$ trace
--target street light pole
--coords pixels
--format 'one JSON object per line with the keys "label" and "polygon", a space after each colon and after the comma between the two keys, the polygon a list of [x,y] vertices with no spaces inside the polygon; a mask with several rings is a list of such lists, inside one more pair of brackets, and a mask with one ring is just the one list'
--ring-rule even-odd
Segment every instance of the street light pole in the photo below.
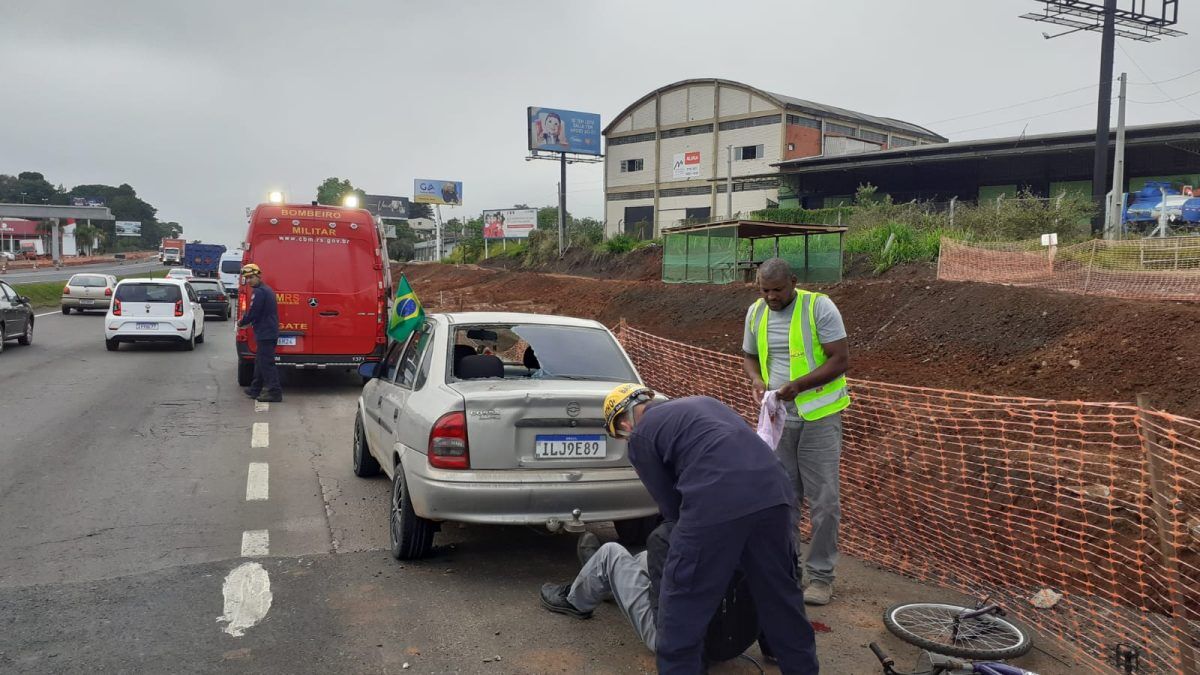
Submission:
{"label": "street light pole", "polygon": [[[1107,191],[1107,178],[1109,137],[1115,39],[1116,0],[1105,0],[1102,36],[1098,99],[1092,186],[1093,190],[1093,203],[1098,206],[1104,204]],[[1104,214],[1102,212],[1093,217],[1092,228],[1094,234],[1101,234],[1104,223]]]}

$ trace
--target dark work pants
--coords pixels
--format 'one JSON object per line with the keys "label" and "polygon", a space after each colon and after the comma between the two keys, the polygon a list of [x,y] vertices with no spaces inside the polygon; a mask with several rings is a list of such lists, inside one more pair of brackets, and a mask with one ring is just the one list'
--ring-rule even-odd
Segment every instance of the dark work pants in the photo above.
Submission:
{"label": "dark work pants", "polygon": [[745,573],[755,604],[760,625],[778,659],[782,673],[807,675],[819,673],[814,633],[805,613],[803,596],[795,577],[795,531],[792,525],[792,505],[778,505],[725,523],[692,528],[682,519],[673,530],[660,593],[657,638],[657,662],[659,673],[702,673],[703,637],[735,571],[738,567]]}
{"label": "dark work pants", "polygon": [[277,340],[256,340],[256,354],[253,379],[250,386],[251,390],[255,392],[281,393],[281,387],[275,357]]}

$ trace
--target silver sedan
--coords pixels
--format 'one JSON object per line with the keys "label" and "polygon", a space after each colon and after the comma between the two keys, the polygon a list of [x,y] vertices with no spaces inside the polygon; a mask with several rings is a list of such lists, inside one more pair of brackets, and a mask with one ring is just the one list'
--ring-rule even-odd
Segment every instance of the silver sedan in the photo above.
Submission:
{"label": "silver sedan", "polygon": [[544,526],[553,531],[580,531],[587,522],[614,521],[623,540],[636,543],[657,523],[657,508],[628,462],[626,444],[605,436],[601,409],[606,394],[620,382],[641,382],[639,374],[612,334],[598,322],[559,316],[510,313],[430,314],[423,326],[403,343],[393,343],[380,364],[366,364],[360,371],[367,380],[359,400],[353,439],[354,472],[363,478],[384,471],[392,480],[390,535],[393,556],[402,559],[421,558],[429,554],[440,521]]}

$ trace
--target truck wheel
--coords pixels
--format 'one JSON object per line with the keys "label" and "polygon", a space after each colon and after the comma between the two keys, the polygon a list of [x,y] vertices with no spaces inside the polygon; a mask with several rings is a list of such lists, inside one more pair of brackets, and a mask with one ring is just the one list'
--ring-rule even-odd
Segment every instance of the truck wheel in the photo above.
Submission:
{"label": "truck wheel", "polygon": [[393,557],[399,560],[411,560],[427,557],[431,551],[436,524],[415,514],[408,489],[402,464],[398,462],[395,467],[391,497],[391,511],[389,521],[389,538]]}
{"label": "truck wheel", "polygon": [[253,377],[253,362],[238,361],[237,377],[238,385],[244,387],[248,386],[251,384]]}
{"label": "truck wheel", "polygon": [[380,464],[371,454],[362,419],[361,414],[357,414],[355,422],[352,448],[353,456],[353,471],[356,476],[364,478],[375,476],[380,472]]}

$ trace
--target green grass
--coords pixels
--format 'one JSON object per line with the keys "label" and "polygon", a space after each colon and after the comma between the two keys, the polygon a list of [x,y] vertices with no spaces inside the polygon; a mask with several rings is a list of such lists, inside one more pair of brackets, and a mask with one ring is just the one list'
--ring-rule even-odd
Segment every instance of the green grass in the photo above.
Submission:
{"label": "green grass", "polygon": [[862,229],[849,234],[846,243],[846,254],[865,254],[872,265],[876,274],[883,272],[898,264],[917,262],[930,262],[937,258],[943,231],[939,229],[927,230],[920,230],[901,223],[891,223],[884,225]]}
{"label": "green grass", "polygon": [[[19,294],[30,298],[34,308],[59,307],[65,282],[65,281],[40,282],[23,284],[14,284],[13,287]],[[167,269],[155,270],[148,273],[119,276],[118,280],[130,278],[161,278],[166,275]]]}

